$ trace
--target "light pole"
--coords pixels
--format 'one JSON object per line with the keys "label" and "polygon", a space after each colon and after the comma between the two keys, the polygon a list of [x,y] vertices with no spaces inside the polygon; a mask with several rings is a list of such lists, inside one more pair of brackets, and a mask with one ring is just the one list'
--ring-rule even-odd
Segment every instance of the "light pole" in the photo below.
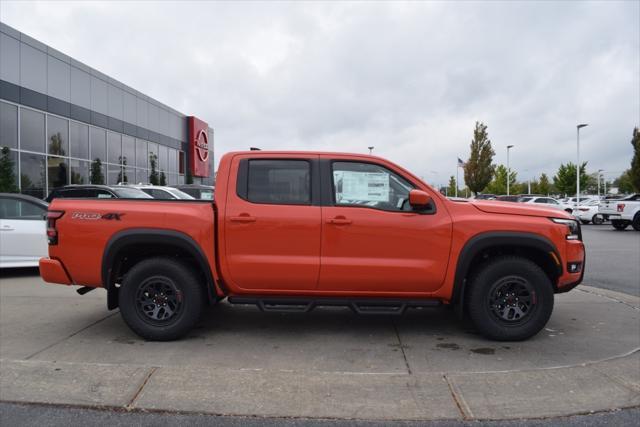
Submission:
{"label": "light pole", "polygon": [[374,146],[370,146],[368,147],[369,151],[369,155],[372,155],[372,152],[375,147]]}
{"label": "light pole", "polygon": [[505,148],[507,148],[507,197],[510,193],[510,172],[509,157],[510,149],[514,147],[514,145],[509,145]]}
{"label": "light pole", "polygon": [[576,183],[577,187],[576,196],[576,207],[579,206],[580,202],[580,146],[580,129],[584,127],[588,126],[588,124],[577,124],[577,154],[576,177]]}
{"label": "light pole", "polygon": [[597,172],[597,183],[598,199],[600,199],[600,189],[601,173],[605,170],[599,169]]}

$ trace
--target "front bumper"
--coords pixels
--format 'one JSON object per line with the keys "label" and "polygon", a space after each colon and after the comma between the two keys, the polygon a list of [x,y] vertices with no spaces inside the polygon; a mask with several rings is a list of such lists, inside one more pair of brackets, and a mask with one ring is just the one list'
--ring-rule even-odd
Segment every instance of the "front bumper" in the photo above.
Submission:
{"label": "front bumper", "polygon": [[[568,241],[565,250],[565,263],[563,266],[563,273],[559,279],[556,289],[556,293],[562,293],[567,292],[579,285],[583,281],[586,265],[586,254],[584,244],[581,240],[575,240],[573,241]],[[568,263],[581,263],[581,272],[573,273],[568,272]]]}
{"label": "front bumper", "polygon": [[40,275],[45,282],[59,284],[70,285],[73,283],[68,274],[62,265],[60,261],[54,259],[48,258],[41,258],[39,262],[39,267]]}

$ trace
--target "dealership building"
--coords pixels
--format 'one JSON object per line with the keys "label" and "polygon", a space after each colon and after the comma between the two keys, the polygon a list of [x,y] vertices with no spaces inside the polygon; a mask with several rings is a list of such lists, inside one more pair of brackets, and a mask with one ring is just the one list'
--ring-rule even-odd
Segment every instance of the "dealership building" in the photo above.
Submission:
{"label": "dealership building", "polygon": [[0,191],[19,191],[42,199],[54,188],[69,184],[163,183],[167,185],[189,183],[213,184],[213,131],[204,120],[184,114],[0,22],[0,144],[2,148],[0,163],[2,181]]}

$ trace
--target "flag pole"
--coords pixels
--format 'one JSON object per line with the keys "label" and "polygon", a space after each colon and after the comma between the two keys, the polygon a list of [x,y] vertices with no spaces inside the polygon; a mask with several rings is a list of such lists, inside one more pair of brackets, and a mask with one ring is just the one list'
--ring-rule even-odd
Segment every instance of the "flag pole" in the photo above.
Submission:
{"label": "flag pole", "polygon": [[459,163],[457,163],[456,168],[456,174],[455,197],[458,197],[458,190],[459,172],[459,167],[460,169]]}

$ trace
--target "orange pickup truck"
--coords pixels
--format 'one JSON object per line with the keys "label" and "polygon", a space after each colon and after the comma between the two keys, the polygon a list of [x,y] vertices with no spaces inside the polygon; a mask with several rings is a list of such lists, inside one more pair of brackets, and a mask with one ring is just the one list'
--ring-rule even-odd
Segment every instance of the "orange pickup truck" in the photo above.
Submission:
{"label": "orange pickup truck", "polygon": [[232,304],[254,304],[264,311],[308,311],[318,306],[345,306],[360,314],[403,314],[407,308],[452,305],[460,315],[468,316],[483,335],[494,340],[521,340],[533,336],[545,326],[553,310],[554,294],[569,291],[581,282],[584,272],[585,253],[579,223],[565,212],[527,205],[490,201],[449,200],[408,171],[384,159],[366,155],[311,152],[252,151],[227,153],[220,161],[214,201],[94,199],[54,199],[48,210],[49,257],[40,260],[40,274],[46,282],[81,286],[79,294],[100,287],[106,289],[108,309],[120,308],[123,319],[132,330],[147,340],[172,340],[182,337],[197,323],[206,305],[225,299]]}

